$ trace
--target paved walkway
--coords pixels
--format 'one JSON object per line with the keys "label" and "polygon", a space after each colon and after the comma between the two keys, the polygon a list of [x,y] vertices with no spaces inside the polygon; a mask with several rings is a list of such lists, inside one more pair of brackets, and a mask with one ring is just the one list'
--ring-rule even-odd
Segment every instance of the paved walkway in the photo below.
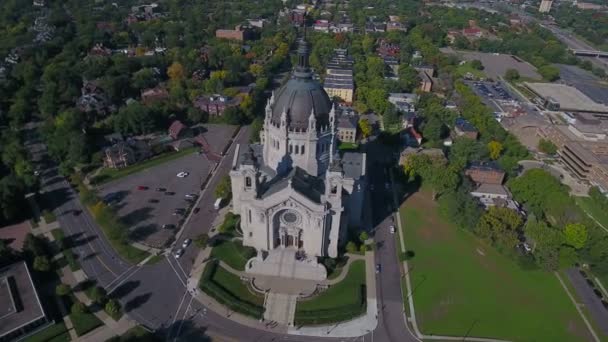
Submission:
{"label": "paved walkway", "polygon": [[281,325],[288,326],[293,326],[295,314],[297,298],[297,295],[291,294],[274,293],[270,292],[267,296],[264,305],[265,309],[264,318],[267,321],[275,322]]}

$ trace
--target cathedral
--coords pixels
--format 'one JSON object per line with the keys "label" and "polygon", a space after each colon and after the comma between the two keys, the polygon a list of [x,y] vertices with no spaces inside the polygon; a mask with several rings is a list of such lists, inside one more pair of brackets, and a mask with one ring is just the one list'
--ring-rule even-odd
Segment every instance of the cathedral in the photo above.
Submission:
{"label": "cathedral", "polygon": [[365,153],[347,152],[340,153],[337,148],[337,113],[331,100],[320,84],[313,79],[308,63],[308,44],[302,39],[298,47],[298,62],[290,80],[271,96],[266,105],[264,122],[259,144],[238,145],[230,173],[233,197],[233,213],[240,215],[244,246],[256,247],[259,255],[278,249],[292,249],[309,260],[318,257],[337,257],[339,245],[345,242],[348,225],[360,228],[365,186],[366,158]]}

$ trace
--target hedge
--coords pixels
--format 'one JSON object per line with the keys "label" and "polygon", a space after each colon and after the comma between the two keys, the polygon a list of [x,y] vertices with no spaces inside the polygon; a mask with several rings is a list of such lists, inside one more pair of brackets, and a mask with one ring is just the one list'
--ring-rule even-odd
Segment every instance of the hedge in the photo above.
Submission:
{"label": "hedge", "polygon": [[296,325],[315,325],[340,322],[350,320],[362,315],[366,310],[366,289],[365,285],[362,285],[360,291],[359,299],[360,305],[350,305],[338,307],[330,309],[316,310],[309,310],[311,311],[302,310],[296,311],[294,320]]}

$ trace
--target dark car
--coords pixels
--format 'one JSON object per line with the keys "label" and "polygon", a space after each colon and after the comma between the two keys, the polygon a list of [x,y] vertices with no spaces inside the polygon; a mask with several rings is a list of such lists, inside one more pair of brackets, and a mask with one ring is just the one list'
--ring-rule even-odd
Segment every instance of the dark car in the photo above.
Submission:
{"label": "dark car", "polygon": [[175,195],[175,192],[172,192],[169,191],[165,192],[165,195]]}
{"label": "dark car", "polygon": [[79,216],[82,212],[82,210],[73,210],[73,215],[75,216]]}
{"label": "dark car", "polygon": [[137,186],[137,189],[140,190],[146,190],[150,189],[146,186],[145,186],[139,185],[141,186]]}
{"label": "dark car", "polygon": [[149,199],[148,202],[151,203],[159,203],[159,200],[157,199]]}
{"label": "dark car", "polygon": [[165,224],[161,227],[164,229],[174,229],[175,227],[175,225],[171,224]]}
{"label": "dark car", "polygon": [[195,215],[196,214],[200,211],[200,209],[198,206],[196,209],[195,207],[193,211]]}
{"label": "dark car", "polygon": [[165,192],[166,190],[166,188],[159,187],[155,189],[157,190],[155,191],[161,192]]}

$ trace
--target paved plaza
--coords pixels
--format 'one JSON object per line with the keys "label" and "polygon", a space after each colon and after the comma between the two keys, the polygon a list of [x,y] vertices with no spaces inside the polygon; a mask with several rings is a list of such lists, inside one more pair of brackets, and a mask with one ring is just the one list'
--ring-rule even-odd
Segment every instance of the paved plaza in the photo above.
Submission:
{"label": "paved plaza", "polygon": [[320,264],[315,260],[311,259],[298,259],[296,256],[296,250],[291,248],[285,248],[272,250],[268,252],[268,256],[263,260],[257,257],[250,260],[247,264],[246,270],[248,273],[280,277],[290,279],[297,279],[321,281],[327,279],[327,272],[324,266]]}

